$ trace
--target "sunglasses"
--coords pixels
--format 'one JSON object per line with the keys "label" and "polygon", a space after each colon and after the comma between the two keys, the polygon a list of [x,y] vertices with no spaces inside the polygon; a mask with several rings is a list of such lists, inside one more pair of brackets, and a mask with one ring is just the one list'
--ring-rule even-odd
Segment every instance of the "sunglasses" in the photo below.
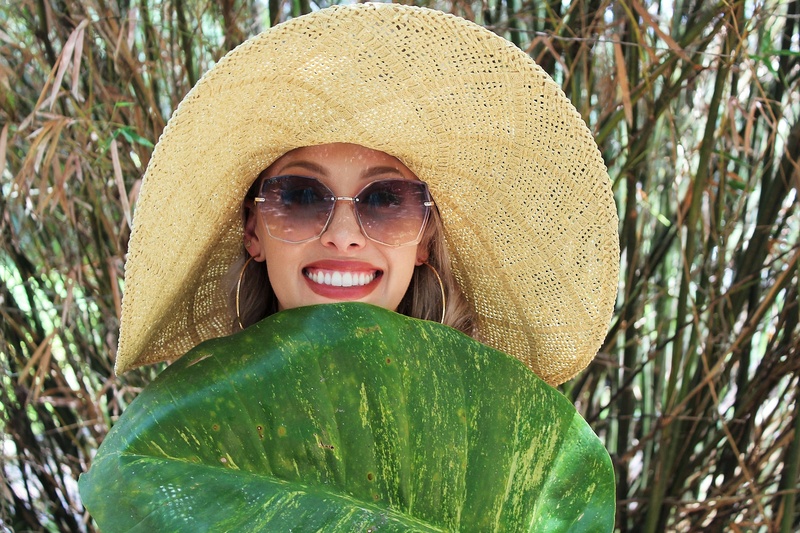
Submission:
{"label": "sunglasses", "polygon": [[315,178],[292,175],[263,178],[259,188],[259,195],[254,199],[271,237],[287,243],[302,243],[321,237],[332,219],[335,203],[342,201],[351,202],[362,233],[372,241],[389,246],[400,246],[419,243],[431,209],[434,204],[426,183],[417,180],[397,179],[388,179],[371,182],[354,196],[337,196],[324,184]]}

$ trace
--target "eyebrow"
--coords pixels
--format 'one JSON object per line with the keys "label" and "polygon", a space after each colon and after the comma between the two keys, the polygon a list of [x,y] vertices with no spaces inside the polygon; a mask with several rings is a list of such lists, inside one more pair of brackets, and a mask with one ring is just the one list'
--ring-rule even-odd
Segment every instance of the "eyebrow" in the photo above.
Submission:
{"label": "eyebrow", "polygon": [[287,168],[299,167],[322,175],[327,177],[328,175],[324,168],[317,164],[312,162],[306,161],[294,161],[281,168],[278,174],[282,174]]}
{"label": "eyebrow", "polygon": [[361,180],[371,179],[372,178],[384,174],[394,174],[399,176],[405,179],[405,177],[400,170],[394,167],[390,166],[380,166],[378,167],[371,167],[366,170],[360,177]]}
{"label": "eyebrow", "polygon": [[[390,166],[377,166],[368,168],[363,174],[359,176],[359,180],[363,181],[385,174],[393,174],[405,179],[404,175],[398,168]],[[326,178],[331,177],[328,171],[318,164],[308,161],[301,160],[299,161],[294,161],[281,168],[278,174],[282,174],[287,168],[292,168],[296,167],[307,170],[311,172],[317,173]]]}

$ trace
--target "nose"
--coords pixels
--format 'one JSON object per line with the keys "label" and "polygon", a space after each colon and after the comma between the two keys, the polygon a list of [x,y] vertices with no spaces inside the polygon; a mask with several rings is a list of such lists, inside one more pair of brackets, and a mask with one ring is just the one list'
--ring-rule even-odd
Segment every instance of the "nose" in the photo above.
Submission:
{"label": "nose", "polygon": [[340,200],[336,202],[331,220],[327,227],[320,237],[323,245],[329,246],[333,246],[342,251],[355,249],[363,247],[366,243],[366,238],[359,224],[355,214],[353,202],[350,198],[346,200]]}

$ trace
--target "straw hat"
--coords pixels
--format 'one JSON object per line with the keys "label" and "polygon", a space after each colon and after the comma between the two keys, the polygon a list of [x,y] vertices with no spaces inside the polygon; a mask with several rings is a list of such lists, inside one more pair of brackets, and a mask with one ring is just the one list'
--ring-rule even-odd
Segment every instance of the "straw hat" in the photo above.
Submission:
{"label": "straw hat", "polygon": [[116,373],[145,364],[176,358],[204,340],[233,332],[222,279],[242,250],[241,205],[247,189],[262,170],[287,151],[298,147],[337,142],[353,143],[394,155],[429,185],[442,216],[455,275],[477,315],[482,341],[521,360],[547,382],[559,385],[588,365],[605,337],[616,295],[619,252],[616,210],[605,165],[585,123],[555,82],[520,49],[474,23],[434,10],[390,4],[362,4],[333,7],[283,23],[245,42],[220,60],[186,96],[164,130],[147,169],[136,210],[128,257]]}

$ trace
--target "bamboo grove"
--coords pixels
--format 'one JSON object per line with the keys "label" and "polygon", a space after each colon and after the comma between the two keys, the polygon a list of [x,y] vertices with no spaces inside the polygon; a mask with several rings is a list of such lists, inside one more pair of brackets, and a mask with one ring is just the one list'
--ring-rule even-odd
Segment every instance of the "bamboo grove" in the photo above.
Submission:
{"label": "bamboo grove", "polygon": [[[800,376],[798,286],[800,247],[797,190],[800,183],[800,1],[596,0],[576,2],[521,0],[465,1],[422,3],[472,19],[505,36],[532,56],[562,87],[594,133],[609,168],[620,213],[621,273],[617,306],[604,347],[590,369],[562,388],[609,448],[617,473],[617,528],[621,531],[797,531],[800,527],[800,438]],[[115,379],[113,372],[126,247],[139,186],[154,143],[183,95],[215,61],[246,38],[285,19],[328,5],[274,0],[17,0],[0,5],[0,386],[0,424],[2,428],[0,522],[6,531],[95,531],[77,496],[76,480],[120,412],[159,369],[150,367]]]}

